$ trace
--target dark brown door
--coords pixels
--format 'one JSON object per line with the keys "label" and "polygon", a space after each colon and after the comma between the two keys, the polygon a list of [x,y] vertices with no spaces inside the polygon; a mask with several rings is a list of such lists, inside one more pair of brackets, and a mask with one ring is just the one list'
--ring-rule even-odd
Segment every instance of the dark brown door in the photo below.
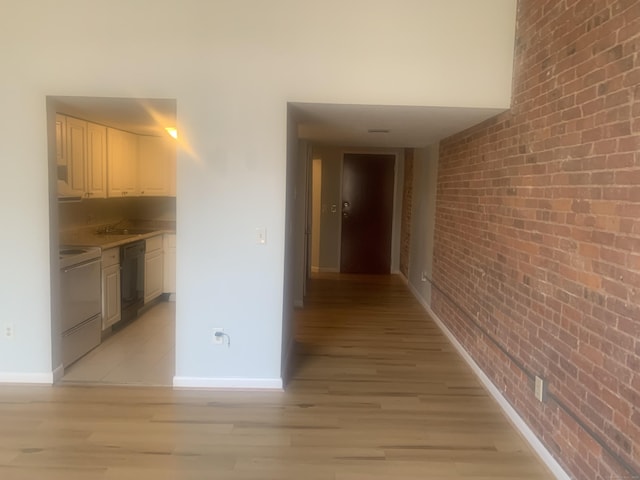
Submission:
{"label": "dark brown door", "polygon": [[341,273],[367,273],[386,274],[390,273],[391,253],[391,237],[392,223],[395,155],[356,154],[345,154],[343,164],[342,211],[341,255]]}

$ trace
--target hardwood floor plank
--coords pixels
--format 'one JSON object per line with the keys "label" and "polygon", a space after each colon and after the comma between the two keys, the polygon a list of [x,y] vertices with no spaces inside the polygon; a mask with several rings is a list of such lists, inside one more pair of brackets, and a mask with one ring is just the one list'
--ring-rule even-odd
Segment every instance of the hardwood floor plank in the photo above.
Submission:
{"label": "hardwood floor plank", "polygon": [[409,480],[437,478],[452,480],[545,480],[553,478],[515,430],[399,278],[388,276],[319,275],[311,282],[306,307],[296,313],[296,367],[285,392],[192,391],[166,388],[68,385],[49,387],[0,386],[0,478],[4,480],[186,480],[363,480]]}

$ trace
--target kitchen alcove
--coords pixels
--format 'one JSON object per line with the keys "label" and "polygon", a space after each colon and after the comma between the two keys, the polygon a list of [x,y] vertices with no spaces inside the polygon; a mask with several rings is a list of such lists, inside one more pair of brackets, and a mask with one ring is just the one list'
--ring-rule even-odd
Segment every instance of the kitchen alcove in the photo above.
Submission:
{"label": "kitchen alcove", "polygon": [[[52,313],[52,362],[55,380],[64,383],[99,383],[129,385],[171,385],[175,370],[175,243],[176,208],[175,169],[177,141],[167,133],[167,127],[176,127],[176,101],[172,99],[149,99],[58,96],[47,98],[50,202]],[[109,322],[103,322],[102,343],[71,365],[62,365],[63,350],[69,342],[62,342],[58,251],[61,245],[90,245],[103,247],[102,311],[105,318],[109,316]],[[99,230],[113,225],[143,228],[153,233],[143,239],[152,246],[145,254],[144,271],[153,287],[149,295],[145,290],[145,303],[134,320],[125,322],[114,320],[114,305],[121,305],[112,292],[121,291],[120,275],[122,266],[104,262],[105,251],[116,256],[120,246],[113,247],[115,239],[97,235]]]}

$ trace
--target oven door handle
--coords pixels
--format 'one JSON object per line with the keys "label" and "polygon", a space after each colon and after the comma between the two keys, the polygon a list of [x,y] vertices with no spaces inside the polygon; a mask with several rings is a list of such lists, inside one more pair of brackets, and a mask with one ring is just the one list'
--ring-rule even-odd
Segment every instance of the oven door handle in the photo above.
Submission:
{"label": "oven door handle", "polygon": [[100,263],[102,258],[99,258],[90,260],[77,264],[76,264],[64,269],[63,272],[66,273],[96,263]]}

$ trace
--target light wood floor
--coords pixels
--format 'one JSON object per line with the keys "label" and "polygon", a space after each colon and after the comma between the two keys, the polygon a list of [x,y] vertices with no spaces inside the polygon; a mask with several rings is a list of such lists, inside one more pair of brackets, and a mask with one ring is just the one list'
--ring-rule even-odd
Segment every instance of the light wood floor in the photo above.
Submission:
{"label": "light wood floor", "polygon": [[0,479],[93,480],[287,479],[314,480],[522,479],[533,480],[552,478],[511,426],[397,277],[343,277],[335,275],[317,278],[311,283],[308,307],[298,313],[296,368],[286,392],[235,392],[183,391],[166,388],[97,386],[0,387]]}

